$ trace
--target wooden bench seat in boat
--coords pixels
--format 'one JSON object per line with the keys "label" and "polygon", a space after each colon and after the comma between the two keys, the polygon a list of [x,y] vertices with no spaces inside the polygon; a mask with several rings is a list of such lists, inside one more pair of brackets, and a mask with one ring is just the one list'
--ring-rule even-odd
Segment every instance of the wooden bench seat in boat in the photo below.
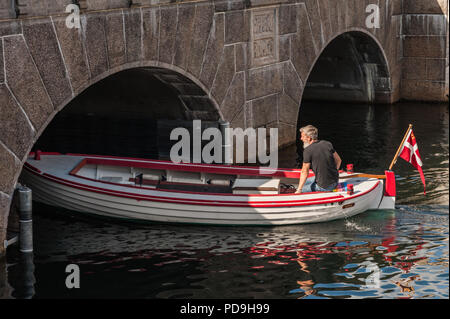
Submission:
{"label": "wooden bench seat in boat", "polygon": [[190,183],[170,182],[165,181],[159,183],[157,188],[162,190],[166,189],[167,190],[176,190],[193,192],[204,193],[227,193],[231,194],[232,190],[230,186],[223,185],[205,184]]}
{"label": "wooden bench seat in boat", "polygon": [[[153,180],[142,179],[142,186],[158,189],[165,190],[175,190],[195,192],[210,193],[232,193],[232,188],[228,185],[204,184],[193,183],[173,182]],[[134,178],[130,178],[129,181],[134,182],[137,186],[141,185],[141,181]]]}
{"label": "wooden bench seat in boat", "polygon": [[257,179],[237,178],[234,183],[232,189],[233,194],[279,194],[280,190],[280,179],[260,179],[262,178]]}
{"label": "wooden bench seat in boat", "polygon": [[102,177],[98,179],[101,181],[115,183],[122,183],[123,181],[123,177],[117,176],[102,176]]}

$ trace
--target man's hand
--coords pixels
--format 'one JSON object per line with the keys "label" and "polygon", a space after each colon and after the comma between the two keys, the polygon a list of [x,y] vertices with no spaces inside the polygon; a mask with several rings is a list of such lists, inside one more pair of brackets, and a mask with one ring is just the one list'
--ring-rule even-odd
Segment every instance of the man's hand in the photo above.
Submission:
{"label": "man's hand", "polygon": [[298,194],[302,193],[302,189],[300,188],[296,190],[295,194]]}

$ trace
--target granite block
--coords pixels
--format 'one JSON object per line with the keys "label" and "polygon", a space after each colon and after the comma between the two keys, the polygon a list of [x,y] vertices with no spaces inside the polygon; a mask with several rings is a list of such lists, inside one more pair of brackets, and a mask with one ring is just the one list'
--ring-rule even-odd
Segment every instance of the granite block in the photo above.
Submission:
{"label": "granite block", "polygon": [[402,23],[403,35],[427,35],[428,31],[428,17],[425,15],[403,15],[402,19],[403,19]]}
{"label": "granite block", "polygon": [[340,25],[340,18],[341,20],[340,13],[340,1],[338,0],[328,0],[330,19],[332,34],[333,35],[339,34],[341,30]]}
{"label": "granite block", "polygon": [[280,36],[279,39],[279,62],[290,60],[291,56],[291,35],[287,35],[289,36]]}
{"label": "granite block", "polygon": [[87,10],[100,10],[109,9],[124,8],[128,8],[130,5],[130,0],[86,0],[87,8]]}
{"label": "granite block", "polygon": [[0,192],[7,194],[11,194],[16,183],[15,177],[21,168],[21,163],[0,143],[0,176],[3,176],[0,180]]}
{"label": "granite block", "polygon": [[243,104],[240,108],[240,110],[236,116],[231,120],[230,125],[232,128],[241,128],[244,130],[246,129],[245,124],[245,112],[243,106]]}
{"label": "granite block", "polygon": [[200,77],[201,82],[208,88],[211,88],[217,71],[218,66],[221,61],[224,49],[224,14],[218,14],[214,16],[214,21],[211,28],[211,31],[206,49]]}
{"label": "granite block", "polygon": [[318,2],[320,17],[322,26],[322,30],[324,38],[325,43],[328,43],[331,39],[332,34],[333,32],[331,24],[330,12],[330,8],[328,2],[328,0],[318,0]]}
{"label": "granite block", "polygon": [[411,58],[405,57],[403,60],[403,67],[402,78],[405,79],[414,80],[425,79],[427,75],[426,60],[425,58]]}
{"label": "granite block", "polygon": [[435,0],[403,0],[403,13],[406,14],[443,14],[446,7],[446,0],[437,1]]}
{"label": "granite block", "polygon": [[[319,9],[317,0],[305,0],[306,9],[308,20],[304,21],[305,22],[309,20],[309,24],[311,28],[314,41],[316,48],[320,50],[325,42],[325,38],[322,32],[322,24],[320,18]],[[299,18],[301,23],[305,17],[304,15]]]}
{"label": "granite block", "polygon": [[3,83],[4,83],[5,79],[4,69],[3,52],[3,44],[1,40],[0,43],[0,84]]}
{"label": "granite block", "polygon": [[211,91],[212,97],[213,95],[218,105],[221,105],[224,98],[232,80],[235,74],[235,58],[234,45],[225,46],[224,50],[223,57],[219,65],[217,72]]}
{"label": "granite block", "polygon": [[403,0],[393,0],[393,10],[392,14],[395,15],[401,15],[403,12],[403,8],[402,4]]}
{"label": "granite block", "polygon": [[428,35],[432,36],[434,35],[443,36],[447,34],[448,22],[447,18],[448,19],[445,15],[430,15],[426,18],[428,18]]}
{"label": "granite block", "polygon": [[176,38],[177,18],[177,8],[172,6],[168,7],[160,7],[160,29],[159,52],[159,61],[171,64],[173,59],[174,51],[174,46]]}
{"label": "granite block", "polygon": [[127,62],[133,62],[141,60],[142,56],[141,43],[141,14],[140,9],[132,9],[124,11],[125,32],[126,48],[126,52]]}
{"label": "granite block", "polygon": [[281,4],[283,5],[280,5],[279,14],[280,15],[279,22],[279,34],[282,35],[290,33],[294,33],[297,32],[297,10],[296,5],[285,4]]}
{"label": "granite block", "polygon": [[35,134],[25,115],[15,101],[5,84],[0,84],[0,124],[1,122],[0,131],[0,140],[20,159],[26,155],[30,141],[32,141]]}
{"label": "granite block", "polygon": [[303,84],[300,78],[295,69],[291,63],[285,63],[283,70],[284,91],[290,98],[294,100],[295,103],[300,104],[302,94],[303,90]]}
{"label": "granite block", "polygon": [[401,83],[401,94],[403,99],[410,100],[426,101],[435,99],[436,97],[440,97],[442,93],[442,87],[438,85],[432,85],[432,81],[420,80],[408,80],[404,79]]}
{"label": "granite block", "polygon": [[446,36],[430,36],[429,38],[428,36],[427,51],[427,57],[432,58],[446,58],[446,54],[447,42]]}
{"label": "granite block", "polygon": [[339,33],[345,32],[344,31],[346,27],[346,20],[345,22],[346,16],[346,0],[336,0],[338,12],[338,27]]}
{"label": "granite block", "polygon": [[5,66],[6,74],[6,80],[10,89],[24,110],[36,130],[39,130],[53,111],[54,109],[50,99],[44,86],[38,70],[35,65],[22,36],[11,36],[3,39],[4,43]]}
{"label": "granite block", "polygon": [[200,3],[196,5],[196,10],[194,26],[194,31],[191,44],[191,48],[189,57],[188,62],[188,71],[195,76],[199,77],[201,70],[206,45],[211,28],[213,18],[214,10],[214,6],[210,3]]}
{"label": "granite block", "polygon": [[72,0],[18,0],[18,7],[20,16],[30,17],[37,16],[45,16],[58,13],[64,13],[67,5],[73,3]]}
{"label": "granite block", "polygon": [[422,77],[422,79],[426,78],[425,79],[433,81],[440,81],[445,82],[445,74],[446,60],[444,59],[426,59],[426,77]]}
{"label": "granite block", "polygon": [[271,95],[256,99],[252,101],[252,112],[253,124],[254,128],[264,126],[270,123],[278,120],[278,94]]}
{"label": "granite block", "polygon": [[279,121],[284,123],[288,123],[294,125],[298,124],[297,123],[298,115],[299,111],[300,103],[295,101],[289,96],[288,95],[283,93],[279,96],[278,113]]}
{"label": "granite block", "polygon": [[306,10],[302,6],[299,9],[299,17],[300,21],[299,28],[299,32],[292,36],[291,42],[291,46],[292,62],[299,75],[304,82],[305,82],[316,56],[316,52],[313,40],[313,35],[310,28],[308,23]]}
{"label": "granite block", "polygon": [[220,107],[224,119],[228,121],[232,121],[237,113],[242,109],[245,102],[245,97],[244,72],[239,72],[241,73],[236,73],[231,83],[223,102]]}
{"label": "granite block", "polygon": [[[6,194],[0,193],[0,243],[3,243],[6,239],[7,233],[8,217],[10,206],[11,199]],[[6,298],[10,298],[11,293],[7,287],[10,287],[8,283],[7,277],[6,264],[2,259],[6,253],[6,251],[3,244],[0,247],[0,299]],[[0,162],[0,167],[2,165]]]}
{"label": "granite block", "polygon": [[6,21],[0,21],[0,37],[12,35],[22,34],[22,30],[20,21],[13,21],[10,20]]}
{"label": "granite block", "polygon": [[248,54],[247,50],[247,43],[240,43],[235,45],[235,49],[236,67],[236,72],[244,71],[248,68],[247,55]]}
{"label": "granite block", "polygon": [[246,14],[245,16],[244,11],[232,11],[225,13],[225,44],[228,44],[248,41],[249,37],[249,31],[248,26],[245,22]]}
{"label": "granite block", "polygon": [[[10,206],[11,201],[10,197],[6,194],[2,193],[0,193],[0,233],[1,231],[2,230],[6,230],[8,223],[8,213]],[[0,234],[0,239],[2,243],[5,238],[2,238],[3,234]]]}
{"label": "granite block", "polygon": [[112,68],[119,66],[127,62],[127,56],[125,50],[126,46],[124,36],[124,17],[122,12],[112,12],[107,14],[105,18],[105,33],[106,37],[109,67]]}
{"label": "granite block", "polygon": [[81,16],[81,24],[83,32],[83,40],[86,46],[87,56],[92,79],[107,71],[108,69],[107,45],[106,40],[105,26],[106,15],[99,13],[89,13]]}
{"label": "granite block", "polygon": [[67,70],[74,93],[89,80],[89,70],[85,52],[84,46],[81,40],[82,35],[81,33],[81,29],[70,29],[66,27],[65,18],[61,17],[53,17],[54,24]]}
{"label": "granite block", "polygon": [[72,92],[67,71],[59,48],[59,44],[54,29],[51,19],[37,19],[35,20],[25,20],[23,23],[23,34],[28,47],[41,76],[42,80],[55,107],[60,106],[64,101],[72,96]]}
{"label": "granite block", "polygon": [[282,65],[278,64],[265,67],[254,69],[248,71],[247,82],[247,100],[250,100],[280,92],[282,91]]}
{"label": "granite block", "polygon": [[142,8],[143,22],[143,55],[145,60],[157,61],[158,57],[159,45],[159,29],[160,13],[159,8]]}
{"label": "granite block", "polygon": [[173,64],[178,66],[182,68],[182,69],[186,69],[187,65],[187,58],[190,52],[192,36],[194,28],[195,6],[193,5],[179,5],[178,20],[176,35],[175,50]]}

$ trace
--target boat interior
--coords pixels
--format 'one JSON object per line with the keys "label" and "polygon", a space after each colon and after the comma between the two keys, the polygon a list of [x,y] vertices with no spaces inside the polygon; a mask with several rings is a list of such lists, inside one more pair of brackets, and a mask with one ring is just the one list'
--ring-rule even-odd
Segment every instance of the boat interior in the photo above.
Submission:
{"label": "boat interior", "polygon": [[125,185],[147,189],[153,189],[187,191],[192,192],[230,194],[285,194],[294,193],[298,185],[298,178],[284,177],[279,174],[269,175],[261,175],[256,166],[253,171],[246,171],[246,174],[242,174],[229,172],[225,169],[216,168],[206,172],[203,167],[193,165],[189,167],[189,171],[186,171],[186,165],[181,165],[179,168],[173,165],[161,163],[145,167],[140,167],[136,162],[120,163],[106,163],[102,160],[89,159],[85,159],[70,172],[70,175],[105,183]]}

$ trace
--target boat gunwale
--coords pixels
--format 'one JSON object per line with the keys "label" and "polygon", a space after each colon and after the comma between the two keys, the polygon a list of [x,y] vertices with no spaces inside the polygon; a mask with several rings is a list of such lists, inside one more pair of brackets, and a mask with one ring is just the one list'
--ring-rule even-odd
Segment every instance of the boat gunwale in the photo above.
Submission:
{"label": "boat gunwale", "polygon": [[[204,168],[215,170],[225,169],[226,170],[234,169],[239,170],[251,170],[254,172],[245,172],[248,174],[240,174],[243,175],[266,176],[278,176],[275,174],[270,174],[256,173],[256,171],[262,171],[266,170],[270,171],[275,169],[269,167],[259,166],[239,166],[215,164],[199,163],[176,163],[164,160],[150,159],[127,157],[108,155],[97,155],[73,153],[66,153],[66,154],[55,152],[40,152],[40,155],[52,156],[64,156],[83,157],[88,160],[112,160],[116,162],[120,160],[139,164],[155,162],[165,165],[175,166],[176,165],[181,167],[171,167],[172,170],[187,171],[187,170],[199,172],[204,171]],[[295,174],[296,176],[292,177],[286,176],[287,175],[277,177],[293,178],[297,179],[300,177],[301,169],[295,168],[276,168],[275,170],[279,173]],[[312,177],[315,176],[311,169],[308,177]],[[28,157],[33,157],[36,152],[30,152]],[[192,167],[198,168],[198,170],[192,169]],[[227,173],[220,173],[223,174],[230,174],[229,172]],[[345,171],[339,170],[340,173]],[[145,166],[140,168],[146,168]]]}
{"label": "boat gunwale", "polygon": [[[187,198],[181,199],[169,197],[130,193],[114,190],[102,188],[95,186],[83,184],[68,180],[46,173],[42,173],[40,170],[28,163],[23,166],[33,174],[66,186],[86,191],[90,191],[107,195],[112,196],[128,198],[139,200],[166,202],[177,204],[197,205],[220,206],[243,207],[286,207],[312,205],[317,205],[342,202],[366,195],[378,187],[380,182],[379,180],[369,189],[363,192],[347,197],[340,195],[329,197],[287,201],[278,201],[274,202],[260,201],[234,201],[232,202],[228,201],[201,199],[191,199]],[[303,193],[301,194],[279,194],[275,195],[265,194],[216,194],[218,195],[239,196],[251,197],[248,195],[267,196],[298,196],[312,193]],[[215,195],[211,193],[195,193],[206,196]],[[194,193],[181,191],[171,190],[176,193]],[[153,191],[168,191],[166,190],[150,189]],[[313,192],[316,194],[326,192]],[[116,184],[115,185],[123,186],[124,185]],[[246,203],[244,204],[236,204],[238,203]]]}

